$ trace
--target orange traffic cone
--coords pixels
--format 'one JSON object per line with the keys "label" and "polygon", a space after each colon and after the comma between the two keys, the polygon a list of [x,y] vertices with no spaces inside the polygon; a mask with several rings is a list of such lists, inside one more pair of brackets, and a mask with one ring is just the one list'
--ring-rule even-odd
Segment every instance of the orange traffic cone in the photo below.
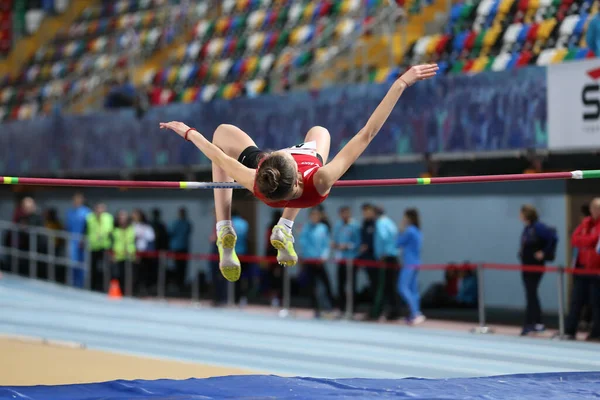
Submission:
{"label": "orange traffic cone", "polygon": [[122,293],[120,287],[119,281],[116,279],[112,279],[110,282],[110,288],[109,286],[108,296],[109,298],[118,299],[122,298]]}

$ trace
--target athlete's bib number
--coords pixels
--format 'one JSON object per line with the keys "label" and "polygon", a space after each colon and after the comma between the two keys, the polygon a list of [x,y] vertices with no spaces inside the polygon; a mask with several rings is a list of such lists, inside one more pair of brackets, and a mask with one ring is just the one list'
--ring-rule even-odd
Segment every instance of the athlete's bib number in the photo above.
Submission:
{"label": "athlete's bib number", "polygon": [[309,155],[316,156],[317,152],[316,145],[316,141],[312,141],[310,142],[302,143],[291,147],[285,150],[292,154],[304,154]]}

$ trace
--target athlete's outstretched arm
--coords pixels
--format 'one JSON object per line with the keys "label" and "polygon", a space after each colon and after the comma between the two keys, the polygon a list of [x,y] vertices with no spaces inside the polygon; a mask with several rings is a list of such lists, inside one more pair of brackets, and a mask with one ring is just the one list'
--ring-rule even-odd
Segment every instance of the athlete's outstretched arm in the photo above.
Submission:
{"label": "athlete's outstretched arm", "polygon": [[365,125],[342,149],[334,158],[332,161],[320,169],[315,175],[315,184],[317,189],[321,195],[327,194],[335,182],[337,182],[364,151],[379,131],[389,116],[406,87],[411,85],[418,81],[434,77],[438,68],[437,64],[425,64],[412,67],[397,80],[393,84],[384,98],[375,110]]}
{"label": "athlete's outstretched arm", "polygon": [[[247,189],[253,191],[254,180],[256,171],[246,167],[233,158],[224,153],[221,149],[209,141],[199,132],[194,129],[189,131],[187,139],[193,143],[204,154],[214,163],[224,170],[228,175]],[[173,121],[172,122],[160,123],[160,128],[165,129],[170,129],[176,132],[180,136],[185,138],[185,134],[190,129],[185,123]]]}

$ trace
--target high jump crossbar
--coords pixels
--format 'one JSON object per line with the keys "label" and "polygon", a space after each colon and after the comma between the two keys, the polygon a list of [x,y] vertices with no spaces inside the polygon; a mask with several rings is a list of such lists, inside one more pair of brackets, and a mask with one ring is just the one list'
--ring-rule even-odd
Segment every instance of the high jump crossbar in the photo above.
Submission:
{"label": "high jump crossbar", "polygon": [[[361,187],[394,186],[429,185],[448,184],[473,183],[513,181],[584,179],[600,178],[600,170],[589,170],[585,171],[575,170],[577,171],[529,174],[516,174],[469,176],[429,178],[372,179],[368,180],[341,180],[336,183],[334,187]],[[244,189],[240,184],[233,182],[210,182],[154,181],[108,180],[70,179],[44,178],[11,177],[0,177],[0,183],[7,185],[52,186],[83,187],[141,188],[148,189]]]}

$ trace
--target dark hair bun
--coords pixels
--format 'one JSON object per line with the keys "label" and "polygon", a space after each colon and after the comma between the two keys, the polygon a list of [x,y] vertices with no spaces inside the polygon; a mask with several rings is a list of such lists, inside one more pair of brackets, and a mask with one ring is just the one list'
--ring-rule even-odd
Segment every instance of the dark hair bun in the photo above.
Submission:
{"label": "dark hair bun", "polygon": [[295,163],[288,161],[284,155],[275,153],[270,153],[261,163],[257,172],[256,182],[258,190],[268,199],[274,201],[286,199],[292,193],[294,185],[296,181],[298,172]]}
{"label": "dark hair bun", "polygon": [[279,185],[280,175],[281,177],[280,171],[275,168],[271,167],[265,167],[260,176],[260,186],[263,190],[265,195],[270,195],[274,193],[277,189]]}

